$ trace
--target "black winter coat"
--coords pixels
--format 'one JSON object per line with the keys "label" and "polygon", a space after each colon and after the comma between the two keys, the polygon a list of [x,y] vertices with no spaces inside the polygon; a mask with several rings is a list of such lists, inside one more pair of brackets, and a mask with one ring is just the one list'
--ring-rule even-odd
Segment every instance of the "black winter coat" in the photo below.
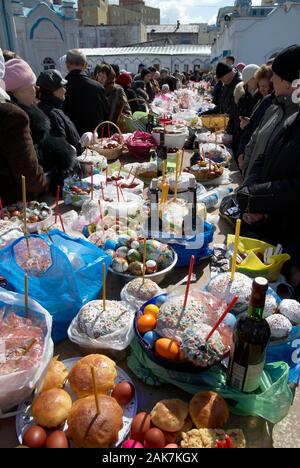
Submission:
{"label": "black winter coat", "polygon": [[83,148],[80,142],[80,137],[75,126],[68,116],[62,111],[63,105],[63,101],[54,96],[50,94],[48,95],[43,95],[40,102],[39,102],[38,106],[47,116],[50,120],[51,126],[51,135],[57,137],[61,137],[65,139],[68,143],[76,148],[77,154],[79,157],[83,152]]}
{"label": "black winter coat", "polygon": [[68,74],[66,78],[68,82],[66,86],[66,96],[63,108],[65,112],[74,124],[80,136],[84,133],[94,131],[98,124],[104,121],[108,120],[109,111],[109,107],[104,88],[97,82],[88,77],[86,72],[78,70],[73,70]]}
{"label": "black winter coat", "polygon": [[231,125],[233,137],[232,147],[235,157],[239,156],[238,150],[240,141],[243,131],[240,127],[240,117],[246,117],[250,118],[252,114],[254,108],[259,101],[262,97],[259,91],[257,91],[252,95],[243,84],[244,83],[239,83],[236,87],[234,93],[235,100],[235,104],[233,109],[232,120]]}
{"label": "black winter coat", "polygon": [[220,92],[216,107],[212,110],[204,113],[207,114],[226,114],[230,116],[230,119],[226,130],[228,134],[232,135],[234,128],[233,121],[234,123],[234,111],[235,107],[234,96],[234,92],[235,88],[242,80],[240,73],[236,72],[231,83],[227,85],[223,85]]}
{"label": "black winter coat", "polygon": [[267,109],[270,107],[273,102],[274,98],[274,94],[270,94],[262,99],[262,101],[254,108],[253,113],[250,118],[249,124],[247,126],[243,131],[240,139],[239,146],[237,152],[236,152],[238,156],[244,153],[246,147],[250,140],[253,133],[257,129],[261,122]]}
{"label": "black winter coat", "polygon": [[278,242],[285,244],[290,243],[299,238],[298,223],[298,215],[300,208],[300,112],[287,119],[281,131],[272,138],[271,138],[264,154],[257,158],[247,179],[247,184],[240,188],[237,192],[237,198],[242,212],[259,213],[268,215],[268,219],[265,223],[264,229],[268,239],[274,243]]}
{"label": "black winter coat", "polygon": [[74,150],[64,138],[51,136],[51,124],[49,118],[35,105],[29,106],[22,106],[12,95],[12,100],[25,111],[29,118],[31,134],[33,142],[39,163],[42,167],[45,173],[50,173],[51,184],[50,188],[54,193],[57,186],[63,187],[63,180],[74,172],[79,172],[79,166],[76,160],[76,154]]}

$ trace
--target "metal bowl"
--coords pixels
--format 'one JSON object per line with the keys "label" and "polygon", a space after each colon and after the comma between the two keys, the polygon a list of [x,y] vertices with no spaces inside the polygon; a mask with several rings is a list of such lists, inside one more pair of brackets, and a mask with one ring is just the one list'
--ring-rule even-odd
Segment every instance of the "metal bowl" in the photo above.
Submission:
{"label": "metal bowl", "polygon": [[[145,275],[145,278],[151,280],[157,284],[160,284],[166,277],[174,268],[175,267],[178,260],[178,256],[174,249],[173,248],[169,246],[169,247],[173,254],[173,261],[171,265],[165,269],[161,271],[151,274]],[[109,270],[112,274],[116,276],[120,282],[124,285],[137,278],[139,278],[139,276],[127,274],[128,273],[121,273],[114,271],[110,266]]]}

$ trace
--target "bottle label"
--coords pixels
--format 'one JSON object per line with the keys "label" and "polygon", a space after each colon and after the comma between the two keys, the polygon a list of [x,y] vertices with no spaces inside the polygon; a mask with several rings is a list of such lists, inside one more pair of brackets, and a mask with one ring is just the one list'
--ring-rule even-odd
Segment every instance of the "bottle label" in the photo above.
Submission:
{"label": "bottle label", "polygon": [[245,392],[250,393],[256,390],[259,386],[261,375],[263,371],[265,362],[263,361],[256,365],[251,365],[244,367],[236,363],[233,363],[231,377],[231,385],[241,391]]}

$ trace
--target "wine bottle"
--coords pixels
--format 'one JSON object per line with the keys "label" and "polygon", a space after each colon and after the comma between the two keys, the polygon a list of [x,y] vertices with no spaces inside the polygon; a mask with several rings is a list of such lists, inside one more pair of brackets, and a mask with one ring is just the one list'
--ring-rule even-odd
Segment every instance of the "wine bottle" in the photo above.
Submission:
{"label": "wine bottle", "polygon": [[167,159],[167,147],[164,143],[164,132],[161,132],[160,135],[160,143],[158,147],[157,148],[157,176],[160,177],[162,176],[162,161],[166,161]]}
{"label": "wine bottle", "polygon": [[192,166],[198,163],[201,159],[199,151],[199,146],[198,142],[195,142],[194,147],[194,152],[190,160],[190,166]]}
{"label": "wine bottle", "polygon": [[270,339],[270,329],[268,323],[263,317],[266,293],[268,289],[268,282],[266,278],[259,277],[253,280],[252,288],[252,292],[247,313],[240,315],[236,322],[233,334],[233,341],[230,356],[228,379],[229,385],[243,392],[248,393],[254,392],[259,387],[261,375],[265,364],[266,348]]}

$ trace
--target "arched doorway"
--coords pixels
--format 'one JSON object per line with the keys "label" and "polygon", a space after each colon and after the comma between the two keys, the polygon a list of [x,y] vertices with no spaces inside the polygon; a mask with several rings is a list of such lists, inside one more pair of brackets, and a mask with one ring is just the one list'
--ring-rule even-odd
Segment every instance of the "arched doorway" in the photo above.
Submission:
{"label": "arched doorway", "polygon": [[43,61],[43,65],[44,71],[50,70],[51,69],[55,69],[55,64],[54,60],[50,57],[46,57]]}

